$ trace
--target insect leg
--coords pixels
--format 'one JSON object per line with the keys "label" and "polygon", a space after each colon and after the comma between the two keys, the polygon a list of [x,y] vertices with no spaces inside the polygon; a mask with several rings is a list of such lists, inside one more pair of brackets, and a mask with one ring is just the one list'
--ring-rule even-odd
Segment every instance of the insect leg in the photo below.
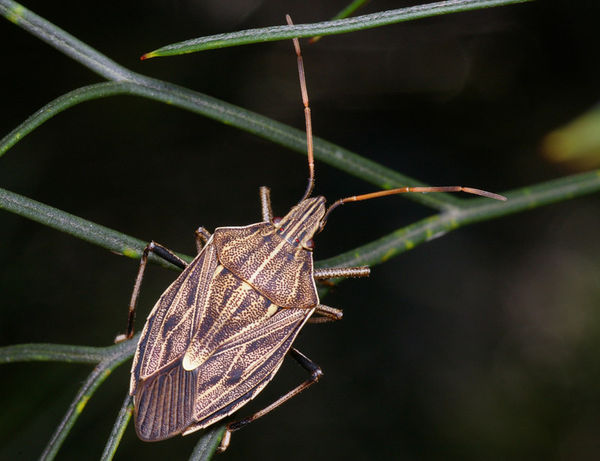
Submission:
{"label": "insect leg", "polygon": [[146,267],[149,254],[151,252],[165,260],[183,269],[187,266],[187,263],[165,247],[153,241],[152,240],[145,248],[142,255],[132,294],[129,305],[127,329],[125,334],[118,335],[115,339],[115,342],[119,342],[132,337],[134,332],[134,327],[135,311],[143,277]]}
{"label": "insect leg", "polygon": [[208,231],[203,227],[199,227],[195,232],[195,237],[196,245],[198,253],[200,253],[205,244],[207,243],[211,236],[210,232]]}
{"label": "insect leg", "polygon": [[369,276],[370,272],[370,268],[367,266],[361,266],[357,267],[339,267],[325,268],[315,269],[314,274],[314,278],[317,280],[323,280],[332,278],[343,277],[349,277],[354,278],[361,277],[365,277]]}
{"label": "insect leg", "polygon": [[317,317],[311,316],[306,322],[315,324],[324,323],[340,320],[343,318],[343,314],[342,310],[334,308],[321,304],[316,306],[315,313],[319,315]]}
{"label": "insect leg", "polygon": [[221,452],[225,451],[229,445],[231,437],[231,433],[243,427],[270,412],[279,406],[319,380],[323,374],[321,368],[315,363],[295,348],[291,348],[288,353],[305,369],[310,373],[310,377],[302,383],[263,409],[244,419],[228,424],[224,435],[217,451]]}
{"label": "insect leg", "polygon": [[270,197],[270,190],[268,187],[262,186],[259,191],[261,203],[261,210],[262,214],[263,222],[273,222],[273,216]]}

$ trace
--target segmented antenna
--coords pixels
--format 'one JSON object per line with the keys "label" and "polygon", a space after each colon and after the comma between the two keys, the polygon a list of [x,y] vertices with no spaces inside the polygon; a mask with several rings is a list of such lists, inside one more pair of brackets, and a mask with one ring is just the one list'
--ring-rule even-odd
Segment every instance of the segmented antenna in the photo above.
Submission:
{"label": "segmented antenna", "polygon": [[[502,201],[507,201],[506,197],[486,191],[469,187],[459,186],[436,186],[430,187],[420,186],[408,187],[403,187],[343,198],[333,203],[327,210],[322,221],[321,228],[325,225],[326,221],[332,210],[345,203],[366,200],[391,195],[406,193],[458,192],[462,192]],[[306,190],[301,200],[302,201],[309,197],[314,188],[314,153],[311,114],[307,89],[303,60],[300,46],[298,38],[293,38],[294,47],[297,55],[298,71],[306,124],[307,150],[309,172],[309,176]],[[286,20],[289,26],[294,26],[290,16],[286,14]]]}
{"label": "segmented antenna", "polygon": [[[313,190],[314,186],[314,158],[313,141],[311,117],[311,111],[309,105],[309,101],[307,89],[302,55],[298,38],[293,38],[294,46],[297,58],[299,78],[304,108],[306,127],[307,147],[307,151],[309,171],[309,175],[307,187],[301,201],[309,197]],[[290,15],[286,15],[287,24],[291,26],[293,25]]]}
{"label": "segmented antenna", "polygon": [[479,189],[469,187],[459,186],[410,186],[398,188],[385,190],[354,196],[347,197],[336,201],[327,210],[322,221],[321,228],[325,225],[328,217],[333,209],[345,203],[366,200],[390,195],[394,195],[404,193],[422,193],[445,192],[462,192],[506,202],[507,198],[501,195]]}

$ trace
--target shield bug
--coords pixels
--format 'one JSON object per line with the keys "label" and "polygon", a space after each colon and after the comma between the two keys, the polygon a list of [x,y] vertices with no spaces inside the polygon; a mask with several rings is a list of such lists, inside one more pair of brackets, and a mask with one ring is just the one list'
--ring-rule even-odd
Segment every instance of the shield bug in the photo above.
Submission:
{"label": "shield bug", "polygon": [[313,236],[322,230],[332,210],[344,203],[408,192],[465,192],[503,200],[501,196],[476,189],[457,186],[439,187],[407,187],[344,198],[327,207],[323,196],[311,196],[314,182],[314,167],[311,119],[299,41],[294,39],[306,125],[309,177],[307,188],[301,200],[281,220],[272,216],[269,188],[261,187],[262,222],[240,227],[219,227],[211,234],[202,227],[196,231],[198,254],[189,265],[165,247],[153,242],[145,248],[131,298],[126,338],[131,338],[136,303],[150,251],[184,270],[158,300],[148,317],[139,340],[131,371],[130,393],[134,400],[136,433],[144,441],[158,441],[180,434],[185,435],[206,427],[228,416],[253,399],[273,378],[288,354],[310,373],[309,378],[260,411],[246,418],[229,424],[220,446],[221,452],[227,448],[232,432],[263,416],[317,381],[322,375],[321,368],[291,345],[305,323],[334,321],[343,317],[340,310],[320,304],[315,282],[338,277],[363,277],[369,274],[369,267],[338,267],[313,269]]}

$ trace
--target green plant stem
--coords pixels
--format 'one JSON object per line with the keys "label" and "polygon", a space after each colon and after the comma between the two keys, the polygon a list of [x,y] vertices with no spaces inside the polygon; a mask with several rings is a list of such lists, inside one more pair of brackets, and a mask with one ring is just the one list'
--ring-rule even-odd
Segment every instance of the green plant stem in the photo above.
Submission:
{"label": "green plant stem", "polygon": [[128,82],[106,82],[82,87],[58,97],[37,111],[0,140],[0,157],[22,139],[38,127],[61,112],[76,105],[86,101],[122,94],[127,94],[132,92],[136,85]]}
{"label": "green plant stem", "polygon": [[106,355],[106,348],[83,346],[62,345],[41,343],[34,343],[30,344],[25,344],[0,347],[0,363],[4,363],[34,361],[53,361],[75,363],[88,363],[95,364],[102,360]]}
{"label": "green plant stem", "polygon": [[353,0],[353,1],[336,14],[331,20],[344,19],[349,17],[360,8],[366,4],[370,0]]}
{"label": "green plant stem", "polygon": [[[0,140],[0,156],[40,125],[64,110],[86,101],[116,95],[136,95],[173,105],[236,127],[277,143],[304,155],[306,154],[306,137],[305,132],[276,121],[209,96],[171,84],[143,76],[144,84],[133,82],[107,82],[82,87],[57,98],[43,107]],[[391,188],[407,186],[426,185],[414,179],[396,172],[328,141],[314,137],[314,150],[316,158],[339,169],[373,184],[380,188]],[[411,194],[408,198],[435,209],[444,209],[457,206],[462,200],[450,194]]]}
{"label": "green plant stem", "polygon": [[54,459],[66,437],[77,419],[82,412],[90,398],[103,381],[111,374],[113,370],[132,355],[137,343],[136,338],[116,345],[109,348],[111,352],[103,360],[99,362],[82,386],[77,394],[50,440],[40,458],[41,460],[48,461]]}
{"label": "green plant stem", "polygon": [[0,0],[0,14],[4,16],[10,21],[34,35],[95,72],[110,80],[127,80],[132,81],[136,79],[136,74],[121,66],[83,42],[77,39],[60,28],[29,10],[22,5],[12,0]]}
{"label": "green plant stem", "polygon": [[[130,94],[156,100],[194,112],[246,131],[291,149],[302,154],[306,155],[306,137],[305,132],[236,106],[185,88],[135,73],[121,66],[47,21],[13,1],[0,0],[0,13],[34,35],[40,38],[105,78],[118,81],[87,86],[75,90],[54,100],[39,110],[0,141],[0,156],[35,128],[63,110],[88,100],[121,94]],[[314,138],[315,157],[341,170],[370,182],[380,188],[390,188],[425,184],[369,160],[323,139]],[[421,194],[411,194],[407,198],[435,209],[446,209],[460,204],[460,199],[450,194],[425,195]]]}
{"label": "green plant stem", "polygon": [[[360,8],[366,4],[370,0],[354,0],[346,6],[334,16],[331,20],[335,20],[344,19],[351,16],[353,14]],[[320,40],[323,36],[314,36],[310,39],[310,43],[315,43]]]}
{"label": "green plant stem", "polygon": [[103,347],[95,347],[75,345],[69,345],[38,343],[24,344],[0,347],[0,363],[39,361],[48,362],[55,361],[69,363],[85,363],[94,364],[114,358],[123,354],[128,354],[132,355],[135,344],[139,338],[139,333],[130,340]]}
{"label": "green plant stem", "polygon": [[225,429],[225,425],[217,425],[216,427],[212,427],[206,430],[202,435],[195,446],[193,451],[188,461],[207,461],[211,459],[217,448],[223,436]]}
{"label": "green plant stem", "polygon": [[[379,264],[419,244],[462,226],[473,223],[531,209],[600,190],[600,169],[594,171],[573,175],[504,193],[508,198],[508,202],[500,202],[482,198],[466,199],[464,207],[452,209],[396,231],[382,238],[333,258],[317,262],[317,267],[329,267],[343,265]],[[0,188],[0,206],[22,216],[40,222],[116,253],[135,258],[140,257],[146,242],[83,219]],[[190,260],[190,256],[180,255],[183,259]],[[156,262],[162,261],[156,257]]]}
{"label": "green plant stem", "polygon": [[101,461],[108,461],[112,460],[115,454],[127,426],[131,418],[133,411],[133,405],[131,401],[131,396],[128,394],[124,400],[104,450],[101,457]]}
{"label": "green plant stem", "polygon": [[502,216],[532,209],[559,201],[573,198],[600,190],[600,169],[589,172],[577,174],[504,193],[508,200],[504,202],[498,202],[481,198],[471,199],[467,206],[430,217],[398,230],[388,235],[335,257],[316,262],[316,267],[355,266],[378,264],[413,248],[417,245],[441,236],[448,232],[476,222],[498,218]]}
{"label": "green plant stem", "polygon": [[[110,250],[115,253],[139,260],[148,241],[143,241],[55,208],[49,206],[4,189],[0,188],[0,208],[14,213],[60,231],[67,233],[77,238]],[[175,267],[162,259],[151,254],[150,259],[166,267]],[[189,256],[181,255],[184,259],[191,260]]]}
{"label": "green plant stem", "polygon": [[177,55],[212,49],[281,40],[305,37],[321,36],[353,32],[413,20],[440,15],[528,2],[533,0],[450,0],[445,1],[380,12],[344,19],[308,24],[301,24],[290,26],[285,25],[239,31],[232,33],[220,34],[188,40],[165,46],[145,54],[142,59],[162,56]]}

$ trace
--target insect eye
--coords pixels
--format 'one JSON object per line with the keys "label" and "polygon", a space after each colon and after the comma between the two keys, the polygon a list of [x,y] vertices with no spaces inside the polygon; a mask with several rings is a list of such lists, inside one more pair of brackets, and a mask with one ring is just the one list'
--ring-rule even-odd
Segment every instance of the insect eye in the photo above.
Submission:
{"label": "insect eye", "polygon": [[312,251],[314,248],[314,242],[311,238],[310,240],[308,240],[304,246],[306,250]]}

